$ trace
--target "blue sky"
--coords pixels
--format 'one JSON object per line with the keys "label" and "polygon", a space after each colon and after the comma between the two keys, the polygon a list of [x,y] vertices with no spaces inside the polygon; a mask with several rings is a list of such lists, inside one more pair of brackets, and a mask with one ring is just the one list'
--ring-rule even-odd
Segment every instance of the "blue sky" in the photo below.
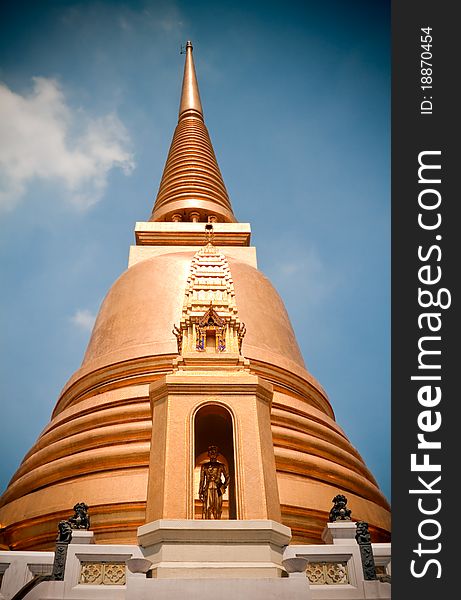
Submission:
{"label": "blue sky", "polygon": [[385,1],[223,2],[82,1],[3,2],[0,24],[0,144],[1,382],[0,490],[4,487],[48,420],[62,386],[81,363],[97,309],[112,283],[126,267],[135,221],[148,220],[176,122],[184,57],[179,54],[180,45],[191,38],[206,122],[237,219],[251,223],[260,269],[272,280],[285,302],[308,368],[326,389],[339,422],[390,498],[390,9]]}

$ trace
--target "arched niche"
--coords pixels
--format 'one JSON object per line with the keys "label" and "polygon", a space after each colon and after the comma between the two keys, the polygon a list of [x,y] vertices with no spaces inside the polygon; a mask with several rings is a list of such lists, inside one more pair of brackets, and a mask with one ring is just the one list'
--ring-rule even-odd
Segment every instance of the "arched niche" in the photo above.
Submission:
{"label": "arched niche", "polygon": [[194,422],[194,517],[200,519],[202,512],[202,504],[198,496],[201,465],[209,460],[208,453],[208,446],[213,445],[218,446],[220,454],[216,460],[225,464],[230,476],[229,487],[223,497],[223,504],[222,519],[237,519],[235,479],[234,442],[233,420],[230,411],[221,405],[211,403],[203,406],[195,413]]}

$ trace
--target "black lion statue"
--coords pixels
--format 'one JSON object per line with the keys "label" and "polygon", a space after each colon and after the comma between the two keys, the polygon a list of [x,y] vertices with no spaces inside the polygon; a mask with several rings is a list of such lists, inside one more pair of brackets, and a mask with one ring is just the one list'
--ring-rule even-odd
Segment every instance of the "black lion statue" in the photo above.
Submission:
{"label": "black lion statue", "polygon": [[83,502],[79,502],[74,507],[74,515],[68,519],[68,523],[69,522],[72,529],[83,529],[88,530],[90,527],[90,521],[88,513],[88,505]]}
{"label": "black lion statue", "polygon": [[334,497],[332,501],[334,505],[330,511],[329,516],[329,521],[332,522],[343,520],[351,521],[351,510],[347,506],[347,499],[343,494],[339,494]]}

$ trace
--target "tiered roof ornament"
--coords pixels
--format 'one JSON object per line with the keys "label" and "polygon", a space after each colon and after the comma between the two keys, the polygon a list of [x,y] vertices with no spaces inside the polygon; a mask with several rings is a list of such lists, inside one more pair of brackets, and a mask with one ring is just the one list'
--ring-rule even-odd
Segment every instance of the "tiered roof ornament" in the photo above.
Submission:
{"label": "tiered roof ornament", "polygon": [[228,262],[224,254],[212,244],[213,231],[211,223],[206,225],[207,239],[206,243],[193,257],[186,288],[181,320],[179,326],[175,325],[173,330],[178,342],[178,354],[185,355],[190,353],[203,352],[211,355],[224,352],[241,354],[242,343],[245,332],[245,325],[240,321],[236,304],[234,287]]}

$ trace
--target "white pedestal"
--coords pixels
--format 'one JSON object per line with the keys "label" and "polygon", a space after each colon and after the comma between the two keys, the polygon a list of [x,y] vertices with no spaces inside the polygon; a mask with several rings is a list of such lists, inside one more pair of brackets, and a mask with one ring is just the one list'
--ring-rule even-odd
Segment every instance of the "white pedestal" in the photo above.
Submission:
{"label": "white pedestal", "polygon": [[334,522],[328,522],[325,527],[322,533],[322,539],[326,544],[345,545],[349,545],[352,543],[356,543],[355,537],[356,533],[356,523],[351,521],[338,521]]}
{"label": "white pedestal", "polygon": [[89,530],[77,529],[72,529],[72,535],[71,544],[94,544],[94,535],[93,531]]}
{"label": "white pedestal", "polygon": [[158,520],[141,526],[138,530],[138,540],[146,558],[152,561],[153,576],[159,578],[273,578],[280,577],[283,571],[282,556],[284,548],[291,540],[291,529],[279,523],[271,520]]}

